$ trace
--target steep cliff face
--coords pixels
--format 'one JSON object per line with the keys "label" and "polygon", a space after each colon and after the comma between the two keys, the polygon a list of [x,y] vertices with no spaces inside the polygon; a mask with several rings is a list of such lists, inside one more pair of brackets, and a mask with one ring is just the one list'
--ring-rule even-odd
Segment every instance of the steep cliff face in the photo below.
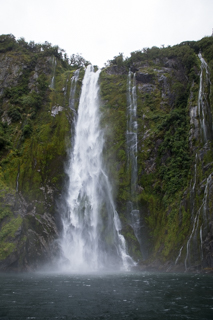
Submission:
{"label": "steep cliff face", "polygon": [[[102,72],[101,85],[101,90],[103,101],[103,119],[109,123],[109,128],[106,135],[106,157],[110,164],[109,169],[118,186],[116,199],[123,223],[123,231],[128,242],[131,253],[137,257],[139,248],[135,242],[133,229],[130,223],[128,201],[136,203],[140,213],[141,247],[143,267],[167,270],[196,270],[212,268],[212,178],[212,92],[211,88],[212,62],[212,50],[213,38],[205,38],[198,42],[189,42],[170,48],[154,48],[132,53],[129,59],[123,60],[122,54],[109,62],[109,66]],[[127,82],[128,67],[135,74],[137,90],[137,142],[138,182],[136,195],[132,199],[131,190],[131,170],[128,166],[128,158],[126,142],[127,118]],[[208,67],[201,55],[197,56],[201,51],[208,64]]]}
{"label": "steep cliff face", "polygon": [[[20,270],[37,267],[40,262],[49,260],[52,255],[51,250],[58,251],[53,242],[58,235],[55,219],[55,199],[60,195],[64,174],[63,164],[66,158],[66,153],[70,145],[70,125],[74,114],[69,107],[69,100],[70,80],[75,69],[68,66],[58,49],[47,43],[43,45],[28,44],[23,40],[17,42],[12,35],[0,37],[0,78],[1,84],[0,107],[1,119],[0,128],[1,132],[0,143],[0,189],[1,195],[0,218],[0,268],[5,270],[14,268]],[[78,91],[81,86],[80,81]]]}
{"label": "steep cliff face", "polygon": [[[132,53],[130,58],[124,60],[122,54],[114,58],[100,74],[101,122],[105,134],[104,155],[105,164],[113,182],[114,197],[119,215],[122,222],[122,232],[127,241],[129,252],[139,263],[142,267],[169,270],[181,270],[213,268],[213,217],[212,213],[213,191],[212,175],[213,171],[212,124],[212,112],[213,38],[205,38],[200,41],[183,43],[177,46],[159,49],[155,47]],[[48,42],[43,45],[28,44],[22,39],[16,41],[12,35],[0,37],[0,164],[0,270],[19,270],[36,269],[41,263],[52,260],[58,251],[56,240],[60,231],[60,218],[56,208],[56,202],[60,197],[66,177],[64,170],[67,152],[71,145],[71,132],[73,116],[77,109],[84,69],[80,70],[75,101],[70,102],[71,79],[78,65],[71,66],[58,47],[52,47]],[[128,121],[128,94],[129,78],[136,85],[137,113],[133,118],[137,126],[137,176],[134,189],[132,186],[132,164],[129,160],[127,140]],[[137,215],[137,222],[132,215]]]}

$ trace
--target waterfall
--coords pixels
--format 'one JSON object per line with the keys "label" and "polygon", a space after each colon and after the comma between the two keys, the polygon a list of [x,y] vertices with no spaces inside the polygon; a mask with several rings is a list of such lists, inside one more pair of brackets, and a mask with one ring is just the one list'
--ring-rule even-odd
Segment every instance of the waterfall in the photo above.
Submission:
{"label": "waterfall", "polygon": [[[75,110],[76,94],[76,87],[79,76],[80,69],[79,69],[75,71],[73,76],[71,78],[71,82],[69,98],[69,108],[72,110],[73,114],[73,122],[75,126],[77,118],[76,108]],[[75,129],[73,125],[71,128],[71,133],[72,141],[73,143],[73,138],[75,134]]]}
{"label": "waterfall", "polygon": [[202,238],[203,240],[202,231],[202,224],[200,227],[200,241],[201,255],[201,262],[203,259],[203,242]]}
{"label": "waterfall", "polygon": [[79,76],[80,69],[79,69],[75,71],[73,77],[71,79],[71,83],[69,99],[69,105],[70,109],[76,113],[75,110],[75,96],[77,80],[78,80]]}
{"label": "waterfall", "polygon": [[[203,200],[201,205],[194,218],[192,231],[188,240],[187,243],[186,249],[187,249],[185,261],[185,270],[187,270],[191,263],[190,258],[192,254],[196,255],[193,252],[193,248],[198,248],[200,248],[200,252],[198,252],[199,258],[197,258],[197,261],[203,260],[202,243],[203,225],[200,226],[200,229],[198,233],[198,229],[200,219],[202,221],[204,225],[204,229],[207,229],[207,223],[208,219],[207,214],[207,205],[209,186],[210,182],[212,178],[212,174],[210,174],[206,180],[206,184],[205,187]],[[197,249],[194,251],[196,252],[198,250]],[[196,259],[196,257],[195,256],[194,260]]]}
{"label": "waterfall", "polygon": [[197,172],[197,161],[198,157],[196,152],[195,160],[194,171],[194,181],[192,189],[193,191],[193,197],[194,195],[195,188],[196,184]]}
{"label": "waterfall", "polygon": [[131,169],[131,183],[130,187],[131,191],[131,197],[135,197],[136,192],[137,188],[137,125],[137,105],[136,86],[135,73],[133,76],[133,81],[132,78],[132,73],[133,72],[129,71],[128,78],[128,89],[127,104],[128,102],[127,111],[127,134],[126,132],[127,138],[128,160],[130,171]]}
{"label": "waterfall", "polygon": [[[187,261],[189,257],[189,247],[191,239],[191,237],[194,232],[194,228],[197,220],[197,216],[195,217],[194,218],[195,206],[195,202],[194,200],[196,196],[196,191],[197,173],[197,165],[198,157],[197,152],[195,157],[194,172],[194,179],[191,179],[190,188],[190,204],[191,214],[191,218],[193,222],[193,230],[189,239],[186,246],[187,254],[186,252],[185,265],[185,269],[187,269]],[[182,250],[184,246],[182,246],[179,251],[179,253],[175,261],[175,266],[179,260],[181,256]],[[191,188],[191,186],[193,182],[193,186]]]}
{"label": "waterfall", "polygon": [[[191,233],[187,242],[186,247],[185,269],[187,269],[192,263],[196,264],[203,260],[203,230],[206,234],[207,230],[208,221],[207,210],[207,204],[209,184],[212,178],[211,174],[207,177],[202,204],[195,215],[194,200],[196,197],[196,185],[197,165],[197,161],[198,157],[196,153],[194,172],[194,181],[193,186],[191,190],[190,197],[192,200],[192,217],[193,225]],[[210,82],[210,77],[208,69],[208,66],[201,53],[200,52],[198,56],[201,62],[200,81],[199,86],[198,103],[198,107],[197,109],[199,118],[200,126],[200,134],[202,142],[205,144],[212,139],[212,116],[208,98]]]}
{"label": "waterfall", "polygon": [[181,256],[182,251],[183,247],[184,246],[182,246],[179,251],[179,253],[175,261],[175,265],[176,265],[178,261]]}
{"label": "waterfall", "polygon": [[20,172],[18,172],[16,180],[16,192],[18,192],[19,186],[19,178]]}
{"label": "waterfall", "polygon": [[[198,105],[198,113],[200,120],[200,125],[202,132],[203,141],[204,143],[209,139],[211,139],[212,135],[212,118],[211,111],[207,97],[207,95],[205,92],[205,88],[209,86],[210,82],[210,76],[208,70],[208,66],[201,53],[198,54],[199,58],[201,62],[200,82],[199,86]],[[204,70],[205,72],[205,80],[204,77]]]}
{"label": "waterfall", "polygon": [[[102,154],[104,139],[103,132],[100,128],[99,100],[98,95],[99,89],[98,82],[100,71],[94,72],[93,66],[88,66],[84,76],[78,111],[78,116],[75,125],[75,133],[74,146],[70,153],[70,161],[67,170],[69,180],[65,202],[66,209],[62,216],[63,231],[60,243],[62,252],[62,257],[60,263],[62,269],[66,271],[75,271],[79,272],[96,271],[110,268],[123,269],[127,270],[134,262],[127,253],[125,241],[124,237],[120,233],[121,227],[121,223],[113,201],[111,186],[107,175],[104,169]],[[72,108],[74,88],[78,74],[75,74],[71,88],[70,107]]]}
{"label": "waterfall", "polygon": [[137,196],[137,176],[138,172],[137,163],[137,126],[138,128],[137,119],[137,102],[136,87],[136,83],[135,74],[129,71],[127,82],[127,130],[126,135],[127,151],[128,167],[130,171],[130,199],[127,204],[127,210],[129,218],[129,222],[141,247],[141,242],[140,231],[141,227],[140,214],[138,208],[136,196]]}
{"label": "waterfall", "polygon": [[57,61],[55,57],[52,58],[53,70],[53,74],[51,80],[50,88],[53,89],[54,89],[55,83],[55,73],[56,69]]}

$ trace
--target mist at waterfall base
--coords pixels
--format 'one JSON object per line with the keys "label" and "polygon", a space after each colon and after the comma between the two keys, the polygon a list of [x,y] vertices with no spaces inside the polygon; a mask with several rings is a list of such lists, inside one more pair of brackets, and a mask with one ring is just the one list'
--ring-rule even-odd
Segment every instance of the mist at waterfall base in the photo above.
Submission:
{"label": "mist at waterfall base", "polygon": [[202,274],[170,274],[148,273],[129,273],[93,275],[39,274],[0,274],[0,319],[8,319],[12,320],[19,319],[106,319],[189,319],[209,320],[213,318],[213,295],[212,276]]}

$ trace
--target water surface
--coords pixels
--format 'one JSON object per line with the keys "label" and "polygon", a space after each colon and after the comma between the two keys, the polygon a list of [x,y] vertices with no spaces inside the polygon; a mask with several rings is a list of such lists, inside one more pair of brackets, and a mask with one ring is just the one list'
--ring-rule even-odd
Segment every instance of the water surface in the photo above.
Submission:
{"label": "water surface", "polygon": [[189,274],[162,274],[154,273],[90,274],[79,275],[75,274],[42,274],[35,273],[31,274],[0,274],[0,320],[29,319],[122,319],[200,319],[213,319],[213,279],[211,275]]}

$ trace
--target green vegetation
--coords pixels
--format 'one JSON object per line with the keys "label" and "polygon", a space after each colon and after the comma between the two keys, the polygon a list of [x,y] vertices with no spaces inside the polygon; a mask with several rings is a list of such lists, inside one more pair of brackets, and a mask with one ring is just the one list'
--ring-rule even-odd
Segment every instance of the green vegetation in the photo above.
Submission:
{"label": "green vegetation", "polygon": [[[129,68],[135,72],[150,75],[149,80],[143,82],[137,81],[137,110],[138,132],[138,184],[142,191],[138,193],[138,203],[141,214],[145,218],[149,232],[154,255],[163,261],[176,258],[181,246],[185,244],[192,230],[191,221],[191,201],[195,202],[194,210],[198,209],[202,202],[203,194],[199,195],[199,200],[195,201],[190,198],[190,185],[194,175],[195,157],[194,149],[203,147],[202,137],[198,140],[193,140],[191,150],[189,142],[189,133],[191,128],[189,113],[190,108],[197,105],[199,83],[200,61],[197,55],[200,51],[208,63],[212,80],[213,72],[212,68],[213,58],[212,54],[213,38],[208,36],[197,42],[186,42],[172,47],[162,48],[146,48],[141,51],[132,52],[130,57],[125,59],[122,52],[107,63],[106,67],[101,76],[101,94],[103,102],[103,118],[107,123],[110,134],[106,135],[106,151],[109,168],[112,158],[115,164],[110,170],[112,177],[116,177],[117,189],[116,200],[124,226],[126,222],[125,217],[126,206],[130,196],[129,190],[130,186],[130,174],[126,161],[125,138],[126,123],[125,114],[126,110],[125,89],[122,94],[120,88],[125,88],[125,82]],[[204,159],[200,164],[200,168],[197,172],[197,189],[202,179],[206,179],[212,169],[210,165],[208,172],[202,168],[213,160],[211,147]],[[212,90],[206,86],[206,93],[210,98],[210,104],[212,109]],[[118,73],[111,71],[116,65]],[[131,238],[125,230],[125,238]],[[134,243],[130,249],[134,251]],[[208,162],[205,161],[208,153]]]}
{"label": "green vegetation", "polygon": [[[105,134],[104,161],[111,178],[116,207],[122,221],[124,235],[127,240],[130,253],[138,260],[142,259],[138,243],[128,220],[127,204],[130,199],[137,205],[146,224],[148,248],[152,258],[157,257],[163,262],[176,259],[181,246],[185,246],[192,229],[192,210],[195,214],[202,204],[206,179],[212,171],[213,155],[211,141],[205,146],[201,136],[190,138],[190,132],[196,129],[190,121],[190,110],[197,106],[200,69],[200,61],[197,55],[200,51],[208,64],[211,82],[205,85],[206,100],[212,109],[213,93],[213,37],[206,37],[198,41],[184,42],[173,47],[149,48],[132,52],[130,57],[124,58],[122,53],[110,60],[100,74],[101,124]],[[71,146],[70,138],[73,113],[69,108],[70,79],[77,68],[81,68],[76,92],[75,109],[77,110],[84,71],[83,67],[90,63],[78,54],[73,54],[69,59],[63,49],[46,42],[42,44],[28,43],[22,38],[17,41],[13,35],[1,35],[0,40],[0,64],[7,77],[1,78],[0,111],[0,222],[0,260],[4,259],[17,249],[16,233],[20,226],[26,229],[31,228],[39,233],[48,233],[49,229],[43,222],[45,211],[54,216],[54,199],[60,195],[65,177],[63,163],[66,159],[67,151]],[[136,73],[137,85],[138,160],[138,180],[134,199],[131,198],[131,169],[128,165],[126,145],[127,111],[127,77],[129,69]],[[32,214],[22,218],[14,215],[14,207],[7,203],[10,196],[21,195],[29,206],[28,211],[34,210]],[[61,106],[60,111],[55,116],[50,111]],[[209,195],[208,205],[212,207],[213,199]],[[194,183],[195,189],[192,196],[191,187]],[[203,223],[200,217],[199,226]]]}
{"label": "green vegetation", "polygon": [[[0,223],[3,219],[5,221],[2,226],[0,232],[0,260],[2,260],[6,258],[9,254],[13,252],[16,248],[15,242],[13,241],[15,237],[15,234],[18,229],[21,225],[23,219],[19,216],[15,218],[13,217],[12,216],[11,210],[8,208],[3,208],[5,209],[0,209]],[[11,218],[8,220],[9,216]],[[4,219],[7,218],[7,221]]]}
{"label": "green vegetation", "polygon": [[[42,216],[47,212],[54,215],[54,198],[56,193],[61,190],[64,178],[64,170],[63,163],[66,159],[67,149],[70,145],[70,126],[73,115],[69,109],[69,95],[72,75],[78,66],[77,62],[70,61],[64,51],[46,42],[42,45],[31,42],[27,43],[24,39],[17,40],[11,35],[1,35],[0,40],[0,61],[3,71],[8,72],[8,78],[1,80],[0,111],[1,118],[0,125],[0,195],[1,199],[0,216],[0,260],[4,259],[17,249],[20,244],[21,239],[15,237],[15,232],[22,223],[21,215],[14,217],[13,211],[15,207],[7,206],[7,198],[17,190],[32,208],[34,207],[38,216]],[[84,73],[82,68],[76,94],[76,109],[80,91],[82,78]],[[62,106],[61,111],[54,117],[50,112],[54,106]],[[51,78],[55,77],[55,87],[50,88]],[[27,216],[22,220],[24,225],[28,225]],[[42,223],[38,232],[42,233],[42,228],[46,228]],[[82,57],[78,56],[81,61],[85,61]],[[55,68],[52,61],[56,61]],[[17,202],[23,201],[19,198]]]}
{"label": "green vegetation", "polygon": [[[167,194],[167,197],[173,197],[177,191],[185,187],[187,183],[187,179],[190,167],[190,154],[188,142],[189,122],[189,117],[187,114],[185,109],[173,109],[169,114],[167,118],[158,126],[159,132],[160,133],[156,136],[163,139],[158,151],[158,155],[157,166],[159,178],[163,181],[162,188],[162,192]],[[162,159],[164,156],[167,158],[164,163]]]}

